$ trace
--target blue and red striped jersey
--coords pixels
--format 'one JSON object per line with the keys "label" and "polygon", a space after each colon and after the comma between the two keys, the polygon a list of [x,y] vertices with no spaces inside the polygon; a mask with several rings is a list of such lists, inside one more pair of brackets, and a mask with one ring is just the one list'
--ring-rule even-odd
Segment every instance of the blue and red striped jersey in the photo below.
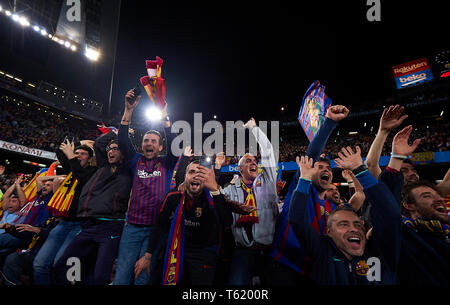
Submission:
{"label": "blue and red striped jersey", "polygon": [[136,154],[135,158],[132,160],[132,164],[135,164],[132,191],[127,216],[127,222],[132,224],[145,225],[153,225],[159,212],[160,207],[169,190],[173,172],[172,164],[168,161],[166,157],[159,157],[152,160],[148,160],[140,154]]}

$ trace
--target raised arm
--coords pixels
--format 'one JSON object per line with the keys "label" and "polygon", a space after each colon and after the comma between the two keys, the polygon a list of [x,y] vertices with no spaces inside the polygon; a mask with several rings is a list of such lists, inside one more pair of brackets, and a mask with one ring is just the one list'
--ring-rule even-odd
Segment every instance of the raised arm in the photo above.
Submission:
{"label": "raised arm", "polygon": [[95,140],[94,144],[94,148],[96,159],[97,167],[100,168],[106,166],[108,163],[107,153],[106,148],[110,141],[117,139],[117,135],[114,131],[110,131],[110,132],[101,135]]}
{"label": "raised arm", "polygon": [[349,200],[349,203],[355,211],[358,211],[362,206],[364,202],[366,197],[365,198],[364,190],[362,186],[359,181],[353,173],[352,171],[348,170],[342,170],[342,175],[349,185],[349,188],[353,187],[355,191]]}
{"label": "raised arm", "polygon": [[3,200],[2,209],[5,210],[8,208],[9,204],[9,200],[11,195],[15,188],[19,199],[21,208],[26,202],[26,197],[20,185],[22,181],[22,177],[20,175],[15,181],[6,191],[3,196]]}
{"label": "raised arm", "polygon": [[312,256],[317,253],[321,242],[321,235],[312,227],[308,217],[308,209],[311,185],[311,179],[317,169],[312,165],[314,164],[313,159],[303,155],[301,158],[297,157],[296,161],[299,166],[301,174],[296,188],[293,193],[289,209],[289,221],[297,239],[305,250],[308,256]]}
{"label": "raised arm", "polygon": [[384,109],[381,117],[378,131],[376,136],[370,148],[367,156],[365,162],[369,170],[374,177],[378,178],[381,172],[381,169],[379,165],[379,161],[381,156],[384,144],[388,136],[391,131],[399,126],[409,115],[405,115],[401,116],[405,107],[397,105],[394,106],[392,105]]}
{"label": "raised arm", "polygon": [[445,197],[449,195],[450,193],[450,168],[449,168],[442,181],[437,186],[438,190],[440,191],[442,196]]}
{"label": "raised arm", "polygon": [[347,117],[349,113],[349,109],[342,105],[333,105],[328,108],[326,114],[326,118],[324,123],[319,130],[309,145],[307,150],[306,155],[316,161],[318,160],[325,147],[329,137],[333,131],[336,127],[338,123]]}
{"label": "raised arm", "polygon": [[121,151],[126,161],[131,160],[135,156],[136,152],[132,143],[129,137],[129,125],[131,121],[132,115],[134,110],[138,104],[141,96],[137,96],[133,103],[134,93],[133,88],[127,92],[125,96],[125,106],[124,111],[119,129],[118,135],[118,139],[119,145]]}
{"label": "raised arm", "polygon": [[355,175],[359,180],[364,189],[367,198],[372,204],[370,213],[373,230],[371,238],[371,242],[375,244],[374,249],[383,255],[386,260],[391,263],[394,268],[397,266],[400,253],[401,241],[401,213],[400,208],[395,198],[385,184],[379,181],[372,176],[362,161],[360,148],[356,145],[356,152],[349,147],[345,147],[338,153],[339,157],[335,161],[339,167],[352,170]]}
{"label": "raised arm", "polygon": [[412,154],[420,143],[421,139],[417,139],[413,141],[412,145],[408,145],[409,137],[413,129],[412,125],[409,125],[398,132],[394,137],[392,144],[392,155],[388,165],[379,177],[379,181],[380,180],[387,185],[399,203],[402,201],[401,191],[403,186],[403,176],[400,171],[403,161],[403,159]]}
{"label": "raised arm", "polygon": [[263,172],[265,176],[269,181],[274,182],[276,181],[276,163],[272,144],[271,143],[264,132],[258,127],[256,125],[255,119],[251,118],[245,125],[244,123],[244,128],[248,128],[253,135],[256,139],[261,151],[261,161]]}

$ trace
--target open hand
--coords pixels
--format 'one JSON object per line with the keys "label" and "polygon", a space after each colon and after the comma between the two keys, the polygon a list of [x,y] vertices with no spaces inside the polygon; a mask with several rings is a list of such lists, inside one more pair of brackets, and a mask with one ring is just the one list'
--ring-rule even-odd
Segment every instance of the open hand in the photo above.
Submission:
{"label": "open hand", "polygon": [[380,119],[380,124],[379,129],[380,131],[389,132],[394,129],[401,125],[401,123],[409,116],[407,115],[400,116],[403,112],[404,108],[403,106],[396,105],[394,106],[392,105],[387,108],[384,109],[382,115]]}
{"label": "open hand", "polygon": [[357,168],[363,164],[363,162],[361,156],[361,151],[359,146],[356,146],[356,152],[354,152],[350,146],[346,146],[348,147],[343,147],[339,153],[338,151],[338,156],[340,157],[334,160],[339,168],[352,170]]}
{"label": "open hand", "polygon": [[61,151],[65,154],[68,159],[71,159],[75,157],[74,150],[74,143],[69,141],[67,138],[66,141],[62,143],[61,143],[60,147],[59,147]]}
{"label": "open hand", "polygon": [[405,156],[411,155],[416,149],[420,143],[422,139],[417,139],[413,141],[412,145],[408,144],[409,137],[413,129],[412,125],[409,125],[398,132],[394,137],[392,145],[392,152],[395,154]]}
{"label": "open hand", "polygon": [[298,165],[300,169],[301,177],[302,178],[310,180],[317,170],[314,166],[314,161],[313,159],[308,157],[309,156],[302,156],[300,159],[297,155],[296,160],[296,162]]}

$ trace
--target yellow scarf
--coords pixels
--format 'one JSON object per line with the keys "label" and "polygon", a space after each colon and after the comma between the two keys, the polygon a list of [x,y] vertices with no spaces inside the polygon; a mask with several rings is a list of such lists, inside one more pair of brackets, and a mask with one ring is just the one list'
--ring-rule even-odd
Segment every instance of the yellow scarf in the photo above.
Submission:
{"label": "yellow scarf", "polygon": [[[244,205],[248,205],[252,206],[256,208],[256,202],[255,197],[253,191],[253,187],[249,188],[241,179],[241,186],[243,190],[247,193],[247,195],[245,199]],[[247,215],[240,215],[238,220],[237,221],[237,225],[242,224],[251,224],[258,223],[259,221],[257,214],[257,210],[256,210],[251,213]]]}
{"label": "yellow scarf", "polygon": [[26,185],[23,189],[24,192],[26,197],[26,201],[29,202],[34,200],[37,194],[37,186],[36,181],[37,177],[44,176],[46,176],[47,172],[48,171],[45,171],[41,173],[36,173],[32,180]]}
{"label": "yellow scarf", "polygon": [[72,176],[72,172],[70,172],[65,179],[58,188],[54,195],[52,197],[47,206],[47,208],[54,216],[63,217],[68,217],[68,211],[71,205],[75,191],[76,185],[77,187],[78,182],[76,178]]}

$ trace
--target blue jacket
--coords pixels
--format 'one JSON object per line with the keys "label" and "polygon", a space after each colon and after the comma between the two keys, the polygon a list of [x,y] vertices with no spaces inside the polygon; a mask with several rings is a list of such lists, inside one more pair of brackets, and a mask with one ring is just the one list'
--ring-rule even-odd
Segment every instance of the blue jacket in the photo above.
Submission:
{"label": "blue jacket", "polygon": [[364,188],[366,196],[372,203],[371,215],[373,228],[372,235],[366,244],[364,254],[360,257],[356,257],[349,261],[336,246],[330,237],[320,235],[317,231],[312,228],[308,220],[307,205],[311,182],[301,179],[293,196],[289,212],[289,220],[296,236],[307,254],[311,259],[312,277],[317,284],[346,285],[398,284],[397,270],[401,247],[401,214],[397,202],[389,190],[384,184],[378,181],[366,170],[357,177]]}
{"label": "blue jacket", "polygon": [[[288,221],[289,207],[292,200],[292,196],[296,188],[300,176],[300,172],[298,169],[291,181],[284,203],[283,208],[279,216],[279,217],[270,254],[274,259],[288,266],[297,272],[302,273],[306,273],[305,268],[306,255],[295,235]],[[325,146],[329,137],[338,124],[336,121],[327,118],[321,127],[318,132],[309,145],[307,150],[306,155],[317,161]]]}

